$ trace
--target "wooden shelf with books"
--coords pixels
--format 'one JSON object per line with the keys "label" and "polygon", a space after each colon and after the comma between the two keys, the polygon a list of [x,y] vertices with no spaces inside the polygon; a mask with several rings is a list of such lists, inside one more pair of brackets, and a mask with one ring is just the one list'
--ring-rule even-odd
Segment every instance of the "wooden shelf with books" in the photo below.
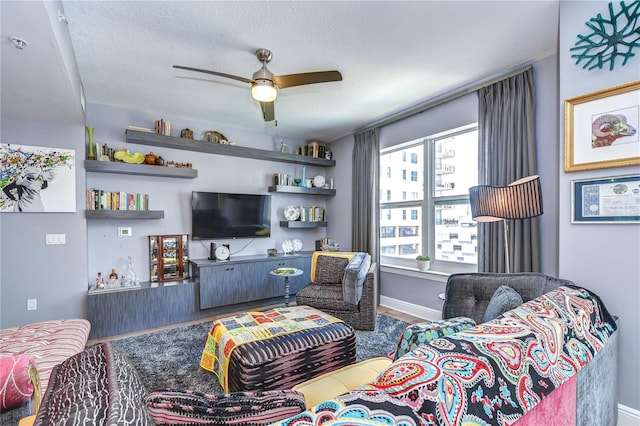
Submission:
{"label": "wooden shelf with books", "polygon": [[164,219],[164,211],[146,210],[108,210],[102,209],[100,210],[85,210],[85,219],[123,219],[132,220],[136,219],[145,220]]}
{"label": "wooden shelf with books", "polygon": [[149,132],[126,129],[126,142],[136,144],[208,153],[213,154],[280,162],[322,167],[332,167],[336,165],[335,160],[331,159],[319,158],[278,152],[239,146],[235,145],[222,144],[205,141],[194,140],[171,136],[166,136]]}
{"label": "wooden shelf with books", "polygon": [[289,228],[295,228],[299,229],[312,228],[327,227],[327,222],[303,221],[280,221],[280,227]]}
{"label": "wooden shelf with books", "polygon": [[318,188],[312,187],[311,188],[295,186],[285,185],[274,185],[268,187],[268,192],[279,193],[305,194],[314,195],[334,196],[336,193],[335,189],[322,188]]}
{"label": "wooden shelf with books", "polygon": [[176,178],[193,179],[197,177],[198,173],[196,169],[189,168],[185,168],[158,166],[142,164],[131,164],[122,162],[118,162],[90,160],[85,160],[84,164],[86,172],[111,173],[147,176],[152,176]]}

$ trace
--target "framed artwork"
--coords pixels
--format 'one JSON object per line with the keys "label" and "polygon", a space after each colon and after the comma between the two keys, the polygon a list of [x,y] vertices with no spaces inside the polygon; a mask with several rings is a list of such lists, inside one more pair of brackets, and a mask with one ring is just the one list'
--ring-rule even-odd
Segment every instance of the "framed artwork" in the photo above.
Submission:
{"label": "framed artwork", "polygon": [[565,153],[564,168],[565,172],[640,165],[640,144],[638,131],[640,127],[640,80],[627,84],[569,99],[564,101],[565,123]]}
{"label": "framed artwork", "polygon": [[572,204],[572,223],[640,223],[640,175],[630,175],[625,176],[594,179],[575,180],[571,182]]}
{"label": "framed artwork", "polygon": [[67,149],[7,144],[2,143],[0,147],[0,213],[14,212],[18,213],[37,212],[76,212],[76,202],[75,151]]}

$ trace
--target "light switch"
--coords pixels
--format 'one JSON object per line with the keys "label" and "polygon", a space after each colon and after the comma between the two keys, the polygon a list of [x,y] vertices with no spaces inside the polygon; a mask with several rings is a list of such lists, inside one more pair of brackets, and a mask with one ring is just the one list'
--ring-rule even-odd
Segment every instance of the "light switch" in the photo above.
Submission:
{"label": "light switch", "polygon": [[46,245],[53,245],[66,244],[66,234],[46,234]]}

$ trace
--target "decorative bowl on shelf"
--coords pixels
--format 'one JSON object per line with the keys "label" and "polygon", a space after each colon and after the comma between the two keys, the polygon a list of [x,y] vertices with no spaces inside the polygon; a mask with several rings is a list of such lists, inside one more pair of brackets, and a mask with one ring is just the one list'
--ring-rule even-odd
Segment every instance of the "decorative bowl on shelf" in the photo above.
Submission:
{"label": "decorative bowl on shelf", "polygon": [[276,248],[271,248],[267,249],[268,256],[276,256],[278,251]]}
{"label": "decorative bowl on shelf", "polygon": [[335,243],[333,243],[331,244],[322,246],[322,251],[333,252],[338,252],[339,250],[339,244]]}

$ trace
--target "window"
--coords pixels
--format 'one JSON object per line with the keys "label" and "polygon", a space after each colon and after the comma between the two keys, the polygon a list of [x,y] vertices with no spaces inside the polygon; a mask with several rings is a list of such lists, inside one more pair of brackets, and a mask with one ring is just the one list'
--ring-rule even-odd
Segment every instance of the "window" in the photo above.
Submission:
{"label": "window", "polygon": [[391,169],[392,168],[388,167],[386,169],[386,176],[387,178],[391,178]]}
{"label": "window", "polygon": [[[432,260],[431,265],[432,270],[450,273],[477,271],[477,224],[472,221],[468,196],[468,188],[477,185],[478,167],[477,153],[478,141],[477,124],[401,144],[382,150],[380,159],[382,171],[390,168],[395,179],[381,179],[380,186],[389,192],[394,189],[394,197],[388,196],[386,201],[381,201],[381,239],[385,228],[393,227],[395,233],[384,237],[385,252],[381,252],[381,264],[415,267],[415,255],[419,253],[429,254]],[[410,180],[406,180],[406,171],[402,164],[408,156],[413,164],[410,174]]]}
{"label": "window", "polygon": [[387,226],[385,227],[381,227],[380,233],[380,237],[383,238],[391,238],[396,236],[396,227],[392,226]]}
{"label": "window", "polygon": [[386,193],[386,197],[387,201],[391,201],[392,197],[391,199],[391,190],[387,190]]}

